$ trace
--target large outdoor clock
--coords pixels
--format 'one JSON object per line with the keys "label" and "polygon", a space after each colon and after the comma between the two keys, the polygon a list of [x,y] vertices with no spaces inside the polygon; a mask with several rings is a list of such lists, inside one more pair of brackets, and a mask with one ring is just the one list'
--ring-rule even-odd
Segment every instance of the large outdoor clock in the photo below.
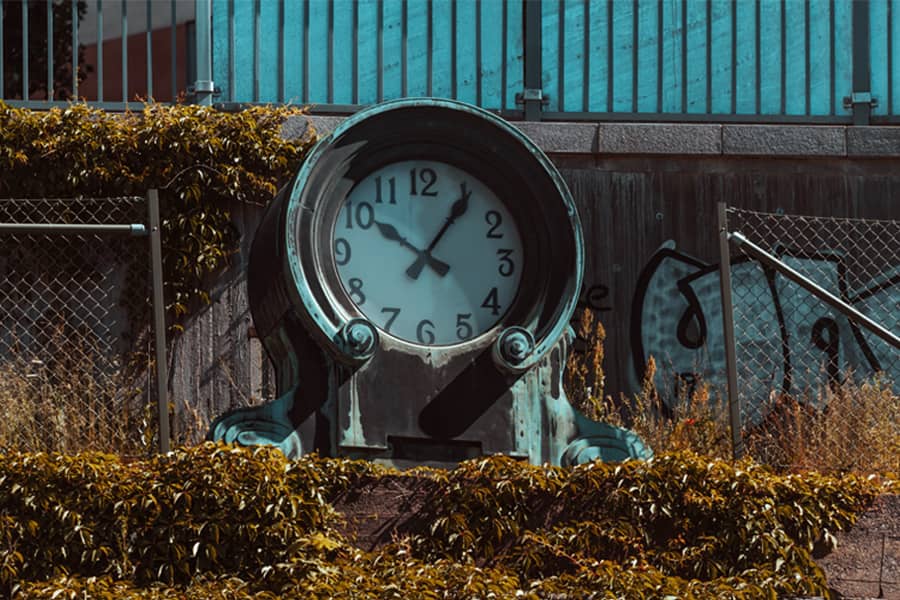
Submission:
{"label": "large outdoor clock", "polygon": [[518,129],[486,111],[453,100],[413,99],[385,103],[355,114],[316,145],[293,180],[267,210],[253,241],[248,274],[249,297],[255,328],[276,368],[278,397],[265,405],[231,411],[212,424],[211,437],[246,444],[275,444],[291,457],[308,452],[379,459],[397,464],[448,463],[499,451],[538,463],[580,462],[597,456],[618,459],[640,455],[644,449],[631,433],[588,421],[569,406],[562,388],[569,324],[581,284],[583,241],[575,205],[561,177],[547,157]]}

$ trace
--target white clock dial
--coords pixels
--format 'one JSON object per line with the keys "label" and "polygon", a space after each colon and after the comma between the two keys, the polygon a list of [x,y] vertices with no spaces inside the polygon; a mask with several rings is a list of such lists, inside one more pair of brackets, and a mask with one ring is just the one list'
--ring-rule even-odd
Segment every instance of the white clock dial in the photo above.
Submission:
{"label": "white clock dial", "polygon": [[411,160],[389,164],[367,175],[355,185],[345,200],[334,225],[332,242],[335,264],[345,291],[363,314],[386,334],[420,345],[451,345],[472,339],[490,330],[506,313],[517,294],[523,266],[522,236],[506,206],[491,189],[468,172],[447,163],[430,160]]}

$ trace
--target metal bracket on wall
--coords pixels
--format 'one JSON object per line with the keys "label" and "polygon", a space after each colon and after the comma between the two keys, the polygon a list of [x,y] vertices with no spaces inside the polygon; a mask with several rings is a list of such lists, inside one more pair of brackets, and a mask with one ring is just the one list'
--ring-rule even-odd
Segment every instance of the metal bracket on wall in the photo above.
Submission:
{"label": "metal bracket on wall", "polygon": [[843,97],[843,107],[853,112],[854,116],[860,115],[863,112],[865,122],[868,122],[868,118],[871,114],[872,110],[878,106],[878,100],[872,96],[870,92],[854,92],[849,96]]}
{"label": "metal bracket on wall", "polygon": [[526,88],[521,92],[516,94],[515,101],[517,105],[523,105],[526,120],[540,120],[539,116],[544,106],[549,105],[549,96],[544,95],[541,89],[536,89]]}

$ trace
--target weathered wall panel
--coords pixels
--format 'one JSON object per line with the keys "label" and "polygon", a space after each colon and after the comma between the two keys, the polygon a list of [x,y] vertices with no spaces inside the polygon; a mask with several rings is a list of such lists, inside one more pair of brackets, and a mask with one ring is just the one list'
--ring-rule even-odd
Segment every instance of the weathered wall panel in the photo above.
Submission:
{"label": "weathered wall panel", "polygon": [[[871,160],[739,158],[692,158],[684,156],[598,158],[595,154],[553,156],[576,200],[584,227],[587,260],[582,301],[598,310],[607,332],[606,353],[607,393],[635,390],[637,380],[632,358],[636,313],[632,308],[641,273],[662,244],[672,241],[676,249],[708,264],[718,264],[717,202],[725,201],[734,206],[762,211],[810,215],[900,219],[900,176],[894,172],[895,160]],[[258,206],[236,206],[232,214],[241,233],[241,253],[235,256],[232,267],[217,279],[212,304],[193,318],[185,333],[175,340],[172,358],[173,397],[189,405],[188,422],[203,422],[227,409],[256,402],[265,396],[269,375],[262,371],[265,361],[258,342],[250,336],[252,324],[247,306],[245,268],[252,235],[261,213]]]}

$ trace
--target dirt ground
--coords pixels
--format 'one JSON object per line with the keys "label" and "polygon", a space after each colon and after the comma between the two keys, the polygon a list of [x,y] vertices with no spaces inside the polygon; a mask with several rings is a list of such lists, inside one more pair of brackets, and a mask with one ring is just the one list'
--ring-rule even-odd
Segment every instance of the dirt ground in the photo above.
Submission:
{"label": "dirt ground", "polygon": [[[836,534],[838,545],[836,549],[816,560],[827,574],[829,583],[838,598],[900,600],[900,496],[883,496],[877,500],[850,531]],[[360,549],[371,550],[391,541],[412,523],[433,490],[434,482],[427,479],[405,476],[383,476],[351,489],[336,500],[335,507],[346,519],[344,532]]]}

